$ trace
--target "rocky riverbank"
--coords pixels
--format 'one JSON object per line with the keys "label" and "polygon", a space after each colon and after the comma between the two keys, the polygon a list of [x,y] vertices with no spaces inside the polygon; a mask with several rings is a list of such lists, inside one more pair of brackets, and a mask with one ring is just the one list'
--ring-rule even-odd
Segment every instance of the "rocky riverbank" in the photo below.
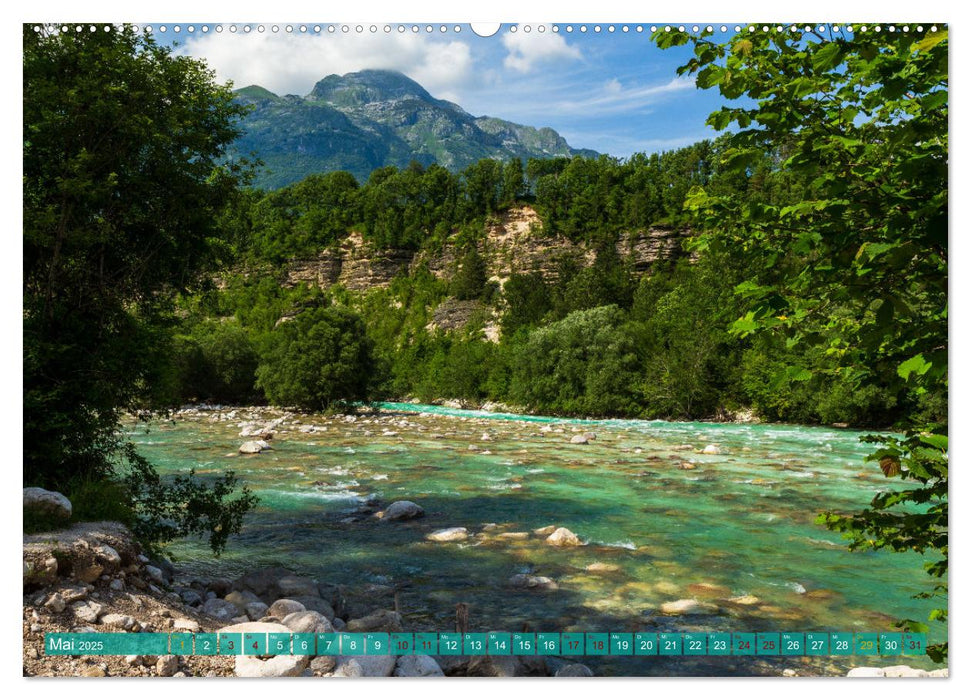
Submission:
{"label": "rocky riverbank", "polygon": [[350,677],[369,676],[590,676],[594,673],[585,665],[553,657],[437,657],[422,655],[395,657],[306,656],[230,657],[184,656],[45,656],[43,649],[44,634],[56,632],[276,632],[323,633],[339,631],[360,632],[403,632],[403,619],[396,609],[396,591],[390,586],[372,584],[350,587],[321,582],[278,567],[258,569],[233,580],[186,580],[170,564],[148,560],[125,528],[116,522],[79,523],[62,531],[24,536],[23,671],[25,676],[205,676],[269,677],[290,676]]}

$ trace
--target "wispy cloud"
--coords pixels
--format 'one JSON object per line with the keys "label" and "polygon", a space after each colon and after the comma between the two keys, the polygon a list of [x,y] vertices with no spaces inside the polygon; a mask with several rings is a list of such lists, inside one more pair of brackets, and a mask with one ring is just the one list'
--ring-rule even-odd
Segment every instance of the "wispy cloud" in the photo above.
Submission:
{"label": "wispy cloud", "polygon": [[586,113],[599,114],[638,111],[650,107],[662,98],[695,88],[694,79],[677,77],[664,84],[648,86],[625,87],[616,79],[609,80],[598,89],[588,96],[560,102],[551,107],[562,113]]}

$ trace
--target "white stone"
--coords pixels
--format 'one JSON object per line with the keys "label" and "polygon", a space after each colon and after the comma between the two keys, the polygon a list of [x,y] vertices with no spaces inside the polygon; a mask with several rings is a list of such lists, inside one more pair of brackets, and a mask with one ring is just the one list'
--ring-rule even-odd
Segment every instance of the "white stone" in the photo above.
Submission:
{"label": "white stone", "polygon": [[462,541],[468,539],[468,530],[463,527],[453,527],[436,531],[426,535],[426,539],[435,542],[445,542]]}
{"label": "white stone", "polygon": [[159,657],[155,665],[157,674],[160,676],[171,677],[178,671],[179,665],[178,657],[174,655],[165,655]]}
{"label": "white stone", "polygon": [[294,655],[280,655],[264,660],[254,656],[240,655],[235,658],[235,676],[240,677],[290,677],[299,676],[308,666],[310,662],[310,657],[304,655],[300,656]]}
{"label": "white stone", "polygon": [[582,544],[578,536],[566,528],[560,527],[551,533],[545,540],[547,544],[558,546],[576,546]]}
{"label": "white stone", "polygon": [[702,451],[703,454],[716,455],[721,454],[721,450],[718,446],[713,444],[708,444]]}
{"label": "white stone", "polygon": [[714,612],[717,608],[711,605],[703,603],[695,599],[682,599],[674,601],[666,602],[661,604],[660,609],[661,613],[667,615],[684,615]]}
{"label": "white stone", "polygon": [[98,619],[104,610],[104,606],[98,603],[91,601],[84,601],[72,604],[72,609],[77,617],[82,620],[89,623],[96,623]]}
{"label": "white stone", "polygon": [[573,444],[588,444],[589,440],[586,436],[581,434],[576,435],[572,436],[570,442]]}
{"label": "white stone", "polygon": [[202,629],[197,621],[185,618],[174,619],[173,626],[174,630],[182,630],[190,632],[198,632]]}
{"label": "white stone", "polygon": [[847,677],[885,677],[884,669],[873,667],[859,667],[851,669],[847,674]]}

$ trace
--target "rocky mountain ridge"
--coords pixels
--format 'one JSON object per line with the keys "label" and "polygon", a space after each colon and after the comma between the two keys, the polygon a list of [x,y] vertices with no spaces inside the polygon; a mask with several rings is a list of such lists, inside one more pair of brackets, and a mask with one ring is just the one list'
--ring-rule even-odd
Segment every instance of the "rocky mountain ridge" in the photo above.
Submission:
{"label": "rocky mountain ridge", "polygon": [[269,189],[285,186],[313,173],[346,169],[363,183],[374,169],[390,165],[402,168],[414,160],[426,166],[435,162],[456,172],[483,158],[506,160],[580,155],[597,156],[595,151],[573,148],[554,129],[521,125],[490,116],[474,117],[457,104],[435,98],[417,82],[396,71],[367,70],[340,76],[331,74],[318,82],[307,96],[277,95],[256,84],[235,91],[236,100],[251,109],[240,125],[244,132],[236,142],[231,156],[237,158],[255,154],[264,164],[256,178],[256,186]]}

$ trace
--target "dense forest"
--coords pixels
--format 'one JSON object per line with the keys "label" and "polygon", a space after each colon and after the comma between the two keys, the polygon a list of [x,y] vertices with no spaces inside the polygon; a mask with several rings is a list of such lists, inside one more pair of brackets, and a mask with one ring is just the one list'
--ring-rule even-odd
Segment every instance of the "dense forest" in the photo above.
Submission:
{"label": "dense forest", "polygon": [[[813,183],[778,167],[785,153],[767,151],[743,173],[720,167],[725,138],[672,151],[620,160],[608,157],[498,162],[485,159],[455,175],[440,166],[378,169],[362,186],[347,172],[322,173],[275,192],[246,191],[221,216],[234,256],[221,288],[180,298],[168,377],[168,399],[173,405],[196,400],[225,403],[270,402],[319,410],[352,401],[384,399],[495,401],[557,415],[711,419],[750,409],[765,420],[886,427],[917,411],[938,416],[945,406],[944,396],[877,384],[861,388],[824,370],[805,380],[786,371],[794,364],[814,371],[837,367],[825,353],[788,349],[779,338],[740,338],[729,326],[744,310],[734,290],[754,273],[744,262],[725,252],[692,253],[691,214],[684,209],[685,196],[695,187],[759,205],[787,207],[809,194]],[[281,285],[288,260],[311,258],[344,239],[357,230],[369,248],[436,252],[448,245],[461,253],[444,276],[420,268],[399,274],[388,287],[359,292],[344,289]],[[501,281],[490,278],[480,247],[488,228],[505,210],[533,206],[543,223],[529,234],[539,240],[561,236],[595,253],[592,265],[565,254],[551,279],[526,268]],[[684,232],[683,254],[639,274],[616,247],[621,233],[669,227]],[[429,327],[435,308],[451,299],[479,301],[464,327],[448,331]],[[320,325],[344,334],[356,314],[362,333],[349,341],[356,349],[342,358],[336,348],[298,341]],[[501,329],[497,343],[485,336],[483,327],[495,319]],[[280,320],[296,318],[301,331],[289,341],[293,326]],[[333,391],[333,377],[341,377],[345,391]],[[333,368],[328,380],[321,379],[320,365]],[[330,315],[310,311],[329,308]]]}

